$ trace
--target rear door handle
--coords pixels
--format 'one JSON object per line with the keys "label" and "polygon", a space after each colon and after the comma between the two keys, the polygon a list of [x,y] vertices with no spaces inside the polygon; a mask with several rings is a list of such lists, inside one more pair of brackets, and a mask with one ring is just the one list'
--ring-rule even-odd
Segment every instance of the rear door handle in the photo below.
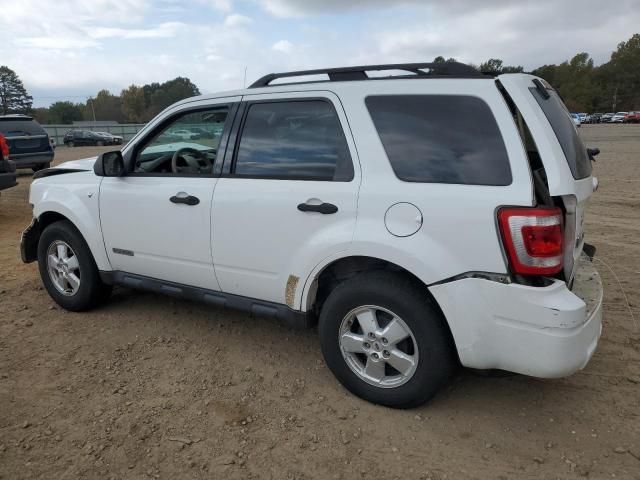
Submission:
{"label": "rear door handle", "polygon": [[302,203],[297,206],[299,211],[306,212],[317,212],[323,214],[333,214],[337,212],[339,208],[335,205],[330,203],[322,203],[317,205],[306,203]]}
{"label": "rear door handle", "polygon": [[172,203],[189,205],[190,206],[194,206],[200,203],[199,198],[187,194],[183,192],[180,192],[174,196],[170,197],[170,200]]}

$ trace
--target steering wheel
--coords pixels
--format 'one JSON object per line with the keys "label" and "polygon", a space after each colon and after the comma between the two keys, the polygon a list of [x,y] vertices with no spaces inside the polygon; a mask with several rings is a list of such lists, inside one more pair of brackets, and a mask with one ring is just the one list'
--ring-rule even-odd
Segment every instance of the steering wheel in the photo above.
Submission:
{"label": "steering wheel", "polygon": [[[177,150],[173,155],[171,161],[171,169],[173,173],[203,173],[203,170],[212,169],[212,163],[204,153],[194,148],[189,147],[185,147]],[[178,165],[179,158],[182,159],[186,165]]]}

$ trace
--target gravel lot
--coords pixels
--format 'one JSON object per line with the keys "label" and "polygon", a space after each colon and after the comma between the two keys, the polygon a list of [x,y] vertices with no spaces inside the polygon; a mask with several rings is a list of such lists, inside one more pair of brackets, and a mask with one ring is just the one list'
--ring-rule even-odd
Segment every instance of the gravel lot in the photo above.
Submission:
{"label": "gravel lot", "polygon": [[[587,220],[587,241],[597,246],[601,272],[605,286],[605,326],[600,346],[587,368],[567,379],[545,381],[519,376],[487,378],[463,369],[431,403],[412,411],[396,411],[368,404],[347,393],[324,367],[315,330],[291,332],[275,321],[145,293],[116,289],[111,302],[96,311],[79,314],[61,311],[43,290],[35,264],[23,265],[19,258],[19,233],[31,221],[28,200],[29,175],[20,175],[19,186],[0,194],[0,477],[4,479],[35,478],[180,478],[351,479],[355,478],[416,479],[609,478],[640,479],[640,157],[640,125],[584,125],[580,131],[589,144],[602,150],[594,169],[601,186],[591,203]],[[89,156],[107,148],[57,148],[56,162]]]}

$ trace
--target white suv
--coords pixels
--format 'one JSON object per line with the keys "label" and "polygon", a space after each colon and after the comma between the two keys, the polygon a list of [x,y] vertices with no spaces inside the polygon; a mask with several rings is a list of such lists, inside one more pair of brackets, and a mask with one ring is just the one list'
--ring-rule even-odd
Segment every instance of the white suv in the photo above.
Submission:
{"label": "white suv", "polygon": [[[318,325],[323,354],[329,368],[350,391],[370,401],[394,407],[413,407],[429,399],[459,364],[476,369],[500,369],[544,378],[566,376],[585,366],[595,350],[601,331],[602,289],[599,277],[583,250],[592,257],[594,248],[584,244],[583,226],[586,203],[598,184],[591,176],[591,159],[558,95],[544,80],[523,73],[488,77],[465,65],[451,63],[365,66],[267,75],[245,90],[190,98],[169,107],[137,134],[120,152],[108,152],[97,158],[69,162],[38,173],[29,193],[35,218],[21,239],[24,262],[38,261],[43,284],[58,305],[73,311],[90,309],[108,296],[112,285],[151,290],[284,319],[293,325]],[[166,134],[179,129],[202,132],[194,139],[178,139]],[[379,71],[404,70],[407,75],[380,78]]]}

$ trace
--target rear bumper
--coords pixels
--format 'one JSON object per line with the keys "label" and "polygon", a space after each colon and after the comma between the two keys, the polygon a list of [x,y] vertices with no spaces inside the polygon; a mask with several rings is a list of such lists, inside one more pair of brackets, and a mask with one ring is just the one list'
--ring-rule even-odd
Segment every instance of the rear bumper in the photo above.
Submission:
{"label": "rear bumper", "polygon": [[464,366],[481,369],[500,369],[537,377],[552,378],[567,376],[584,367],[593,355],[602,330],[602,284],[598,273],[589,259],[583,255],[571,291],[565,283],[557,280],[547,287],[532,287],[516,284],[507,284],[481,279],[465,279],[432,287],[431,291],[440,305],[451,328],[461,362]]}
{"label": "rear bumper", "polygon": [[43,152],[31,154],[19,154],[11,155],[10,158],[16,165],[16,168],[30,168],[47,163],[49,163],[53,160],[54,156],[53,151],[49,152]]}

